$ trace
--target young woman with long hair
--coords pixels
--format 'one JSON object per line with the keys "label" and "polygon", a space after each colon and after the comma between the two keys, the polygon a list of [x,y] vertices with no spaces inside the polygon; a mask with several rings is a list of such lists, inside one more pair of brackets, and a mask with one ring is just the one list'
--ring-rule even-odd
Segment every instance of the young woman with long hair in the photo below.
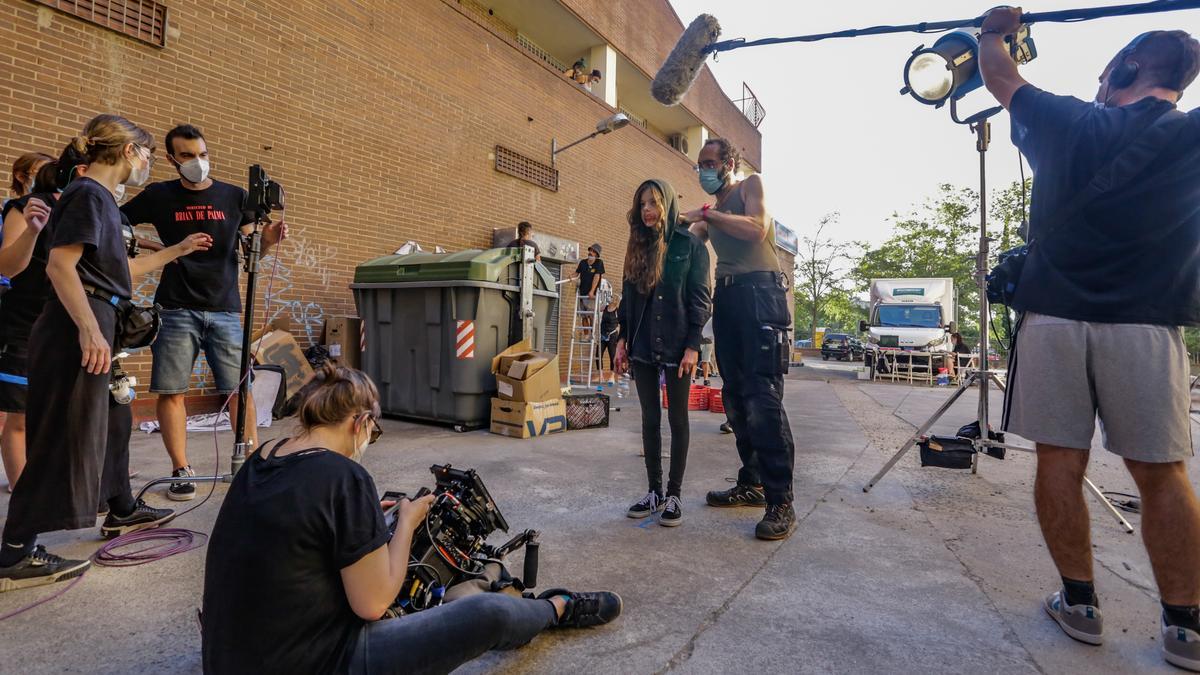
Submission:
{"label": "young woman with long hair", "polygon": [[[681,222],[677,194],[665,180],[647,180],[638,187],[628,218],[630,233],[625,261],[622,300],[619,310],[620,329],[616,361],[618,371],[632,370],[642,411],[642,437],[649,487],[648,493],[626,511],[630,518],[643,518],[657,514],[660,526],[677,526],[682,522],[681,491],[689,444],[688,402],[691,378],[697,364],[702,330],[711,315],[710,259],[706,245]],[[662,477],[661,410],[658,397],[660,377],[665,378],[671,439],[670,472],[664,495]]]}

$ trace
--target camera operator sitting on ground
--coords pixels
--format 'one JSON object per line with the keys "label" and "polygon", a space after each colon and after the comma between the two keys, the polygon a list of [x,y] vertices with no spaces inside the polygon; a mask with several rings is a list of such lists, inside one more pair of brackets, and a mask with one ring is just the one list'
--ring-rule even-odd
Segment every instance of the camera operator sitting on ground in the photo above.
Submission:
{"label": "camera operator sitting on ground", "polygon": [[301,395],[300,434],[260,450],[248,459],[230,487],[215,524],[207,552],[203,609],[203,660],[205,672],[309,672],[446,673],[489,650],[518,648],[549,627],[585,627],[608,623],[621,613],[621,600],[614,592],[574,593],[560,589],[545,590],[537,600],[483,592],[397,619],[379,620],[398,596],[408,571],[413,532],[425,519],[434,497],[401,501],[395,536],[389,533],[373,480],[359,462],[366,447],[380,437],[378,391],[363,372],[326,365]]}
{"label": "camera operator sitting on ground", "polygon": [[1141,495],[1143,537],[1161,595],[1161,650],[1169,663],[1200,671],[1200,508],[1188,477],[1186,460],[1193,455],[1189,415],[1188,359],[1180,327],[1200,324],[1200,112],[1180,113],[1174,105],[1200,69],[1200,43],[1183,31],[1145,32],[1118,53],[1103,71],[1095,103],[1042,91],[1022,80],[1003,40],[1020,28],[1020,9],[1002,7],[991,11],[981,27],[980,66],[987,87],[1012,116],[1013,139],[1035,170],[1029,249],[1012,304],[1021,313],[1012,360],[1006,429],[1037,443],[1036,510],[1048,548],[1062,577],[1063,589],[1046,598],[1045,609],[1070,637],[1093,645],[1102,642],[1102,617],[1095,592],[1088,512],[1081,492],[1097,415],[1100,419],[1105,449],[1123,458]]}

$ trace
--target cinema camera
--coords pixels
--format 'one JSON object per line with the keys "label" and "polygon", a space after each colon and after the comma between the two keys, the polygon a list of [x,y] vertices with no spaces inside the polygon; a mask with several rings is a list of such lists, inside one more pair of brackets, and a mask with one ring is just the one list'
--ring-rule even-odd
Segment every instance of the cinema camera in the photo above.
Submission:
{"label": "cinema camera", "polygon": [[254,220],[261,221],[273,210],[283,210],[285,206],[285,191],[279,183],[272,181],[261,165],[253,165],[249,168],[248,191],[246,211],[253,215]]}
{"label": "cinema camera", "polygon": [[[496,530],[508,532],[508,524],[475,470],[454,469],[449,465],[434,465],[429,469],[437,481],[434,489],[423,488],[411,498],[417,499],[429,494],[436,495],[424,522],[414,532],[406,581],[389,612],[390,616],[400,616],[439,605],[450,588],[464,582],[484,580],[484,590],[501,590],[509,586],[519,591],[536,586],[538,562],[538,532],[527,529],[498,547],[488,546],[485,539]],[[525,546],[523,580],[509,576],[503,557]],[[388,491],[382,500],[397,502],[384,513],[387,524],[393,535],[398,522],[399,501],[409,497],[405,493]]]}

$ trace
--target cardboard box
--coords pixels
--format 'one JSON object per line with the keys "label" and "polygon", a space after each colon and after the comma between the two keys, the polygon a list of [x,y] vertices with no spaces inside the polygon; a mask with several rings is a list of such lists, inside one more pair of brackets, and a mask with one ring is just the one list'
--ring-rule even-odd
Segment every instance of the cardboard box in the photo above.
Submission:
{"label": "cardboard box", "polygon": [[300,347],[289,332],[273,330],[266,333],[251,345],[251,354],[257,356],[257,363],[264,365],[268,364],[282,366],[286,380],[286,390],[289,397],[293,396],[314,377],[314,372]]}
{"label": "cardboard box", "polygon": [[498,395],[502,399],[513,401],[530,402],[548,401],[560,398],[560,381],[557,354],[534,351],[528,341],[521,341],[500,353],[492,360],[492,372],[496,375]]}
{"label": "cardboard box", "polygon": [[361,369],[361,354],[362,320],[357,317],[342,316],[328,318],[325,323],[324,343],[331,360],[337,365],[357,369]]}
{"label": "cardboard box", "polygon": [[539,402],[522,402],[493,398],[492,403],[490,432],[515,438],[531,438],[565,431],[567,427],[565,413],[565,405],[562,398]]}

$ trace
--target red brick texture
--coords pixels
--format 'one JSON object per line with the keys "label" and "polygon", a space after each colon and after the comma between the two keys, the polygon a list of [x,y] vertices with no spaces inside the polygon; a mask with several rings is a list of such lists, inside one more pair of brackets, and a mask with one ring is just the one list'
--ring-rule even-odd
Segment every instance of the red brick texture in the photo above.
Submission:
{"label": "red brick texture", "polygon": [[[634,125],[576,147],[559,157],[562,189],[553,193],[494,170],[491,154],[497,143],[548,162],[550,139],[575,140],[612,109],[441,0],[326,2],[318,0],[171,0],[168,45],[161,50],[25,0],[0,0],[0,181],[7,185],[10,160],[31,149],[56,154],[94,113],[121,113],[151,131],[159,142],[172,125],[190,121],[207,134],[215,178],[244,185],[247,164],[261,163],[287,190],[292,238],[265,262],[259,293],[268,294],[267,316],[287,315],[301,344],[319,339],[324,317],[356,313],[349,286],[356,263],[391,252],[407,239],[452,250],[489,247],[493,227],[510,227],[522,219],[549,233],[603,246],[610,276],[619,279],[633,189],[648,176],[667,179],[681,192],[685,208],[698,207],[705,199],[687,159]],[[687,101],[696,112],[713,111],[712,127],[757,147],[757,134],[739,128],[727,100],[708,103],[714,91],[705,82]],[[566,2],[613,41],[632,38],[632,31],[612,18],[627,12],[604,2]],[[649,70],[667,45],[614,44]],[[662,36],[679,34],[666,0],[654,0],[654,20],[662,25]],[[132,359],[134,374],[149,382],[148,355]],[[169,163],[159,161],[151,179],[174,179]],[[140,294],[151,297],[154,284],[147,283]]]}

